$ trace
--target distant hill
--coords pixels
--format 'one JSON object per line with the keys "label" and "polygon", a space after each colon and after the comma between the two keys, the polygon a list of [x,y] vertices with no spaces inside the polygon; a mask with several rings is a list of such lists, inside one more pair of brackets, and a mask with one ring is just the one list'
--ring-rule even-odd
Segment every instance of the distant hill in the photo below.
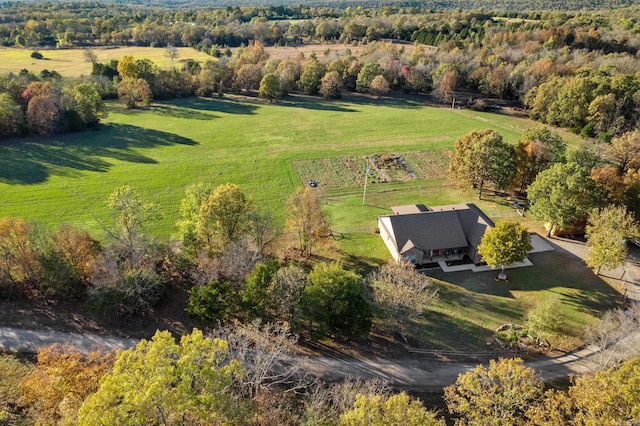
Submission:
{"label": "distant hill", "polygon": [[[210,8],[218,8],[242,6],[276,6],[301,5],[314,7],[327,6],[341,8],[358,6],[369,7],[383,7],[387,5],[392,5],[398,7],[418,7],[437,10],[447,10],[459,8],[465,10],[525,11],[530,10],[547,11],[558,10],[567,11],[616,9],[640,4],[640,0],[567,0],[563,1],[551,0],[494,0],[490,2],[483,0],[440,0],[420,2],[416,1],[388,0],[383,1],[367,0],[107,0],[102,3],[113,3],[125,5],[136,5],[185,9],[205,7]],[[40,0],[21,0],[25,3],[33,3],[40,2]],[[6,0],[0,0],[0,5],[11,2]],[[58,0],[63,3],[69,0]]]}

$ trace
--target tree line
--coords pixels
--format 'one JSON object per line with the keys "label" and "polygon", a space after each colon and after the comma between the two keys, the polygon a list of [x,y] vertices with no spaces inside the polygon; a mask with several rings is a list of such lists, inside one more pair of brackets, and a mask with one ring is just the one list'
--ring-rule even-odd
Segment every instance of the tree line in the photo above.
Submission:
{"label": "tree line", "polygon": [[[558,12],[528,12],[496,14],[479,11],[434,11],[386,6],[381,9],[349,8],[272,7],[183,10],[130,9],[124,6],[114,6],[118,12],[107,17],[97,5],[68,6],[55,10],[40,4],[8,4],[8,10],[0,29],[9,45],[18,37],[24,44],[39,48],[44,39],[61,38],[59,26],[64,22],[85,28],[64,29],[64,34],[80,34],[83,30],[91,40],[69,42],[72,46],[121,45],[133,44],[161,46],[169,51],[177,46],[191,46],[217,57],[203,64],[188,62],[180,69],[160,70],[141,59],[136,59],[144,69],[136,73],[125,72],[118,79],[135,78],[122,84],[122,91],[128,103],[177,96],[209,96],[227,91],[259,91],[269,100],[297,91],[333,98],[339,97],[342,90],[384,95],[392,90],[433,95],[437,101],[450,105],[455,97],[457,104],[480,109],[492,108],[486,98],[497,98],[519,102],[534,119],[568,128],[586,137],[596,137],[607,141],[637,127],[640,114],[640,85],[636,71],[639,65],[636,53],[639,45],[637,8],[584,13]],[[263,46],[322,42],[322,46],[308,58],[272,59],[264,51]],[[104,77],[97,88],[103,97],[116,96],[117,90],[112,78],[118,74],[117,64],[94,64],[93,75]],[[348,53],[338,57],[332,53],[333,43],[366,44],[367,48],[358,58]],[[227,46],[245,46],[234,57]],[[390,44],[389,40],[411,42],[415,44]],[[78,13],[86,13],[88,17],[78,18]]]}
{"label": "tree line", "polygon": [[561,137],[545,127],[535,127],[524,132],[521,140],[515,147],[503,141],[500,134],[490,129],[470,132],[455,142],[449,170],[450,176],[477,189],[480,198],[487,184],[497,191],[513,191],[527,198],[519,208],[529,208],[530,213],[546,222],[549,233],[582,233],[586,230],[588,246],[586,261],[588,266],[599,269],[604,266],[612,269],[624,263],[627,253],[626,240],[632,241],[640,237],[638,195],[640,191],[638,172],[640,165],[640,130],[627,131],[609,141],[587,145],[576,151],[566,154],[566,144]]}
{"label": "tree line", "polygon": [[39,77],[24,71],[18,75],[11,75],[0,78],[0,139],[17,136],[35,135],[48,136],[60,133],[76,131],[94,127],[99,123],[100,119],[106,116],[106,112],[101,95],[94,85],[86,82],[62,81],[58,73],[46,71]]}
{"label": "tree line", "polygon": [[5,421],[34,421],[40,424],[75,424],[84,425],[107,424],[237,424],[258,425],[277,424],[370,425],[443,425],[453,423],[463,425],[551,425],[630,424],[640,419],[637,376],[640,372],[640,358],[632,358],[613,367],[572,377],[570,385],[563,389],[548,388],[539,374],[520,359],[493,360],[459,376],[455,383],[444,389],[445,413],[427,409],[420,400],[405,393],[395,393],[381,380],[364,381],[354,380],[328,384],[307,377],[300,365],[291,362],[284,368],[273,369],[285,355],[294,360],[291,349],[296,340],[280,328],[255,325],[215,330],[207,335],[198,329],[176,341],[170,333],[158,331],[150,340],[143,340],[134,348],[119,353],[95,351],[84,353],[70,346],[56,345],[40,348],[35,366],[29,366],[9,356],[1,357],[0,404]]}

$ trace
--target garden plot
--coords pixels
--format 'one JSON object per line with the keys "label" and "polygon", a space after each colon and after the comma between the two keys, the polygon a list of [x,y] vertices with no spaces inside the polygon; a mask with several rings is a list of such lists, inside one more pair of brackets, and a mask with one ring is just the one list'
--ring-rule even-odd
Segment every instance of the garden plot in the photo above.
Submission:
{"label": "garden plot", "polygon": [[348,156],[294,161],[294,166],[302,182],[316,181],[319,187],[328,189],[361,186],[364,182],[365,168],[369,166],[368,183],[401,182],[416,179],[440,179],[446,177],[449,159],[446,151],[417,151],[400,154],[390,153],[362,156]]}
{"label": "garden plot", "polygon": [[449,151],[445,150],[432,150],[430,151],[418,151],[405,153],[401,155],[406,160],[407,168],[413,173],[417,179],[442,179],[447,177],[449,162]]}

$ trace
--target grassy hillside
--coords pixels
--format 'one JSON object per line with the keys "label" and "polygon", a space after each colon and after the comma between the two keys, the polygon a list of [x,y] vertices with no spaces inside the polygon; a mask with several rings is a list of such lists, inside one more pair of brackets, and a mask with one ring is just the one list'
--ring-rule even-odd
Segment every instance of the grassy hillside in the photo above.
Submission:
{"label": "grassy hillside", "polygon": [[[517,141],[522,131],[535,124],[528,120],[467,110],[454,110],[426,107],[413,100],[373,100],[362,98],[339,102],[330,102],[302,97],[293,97],[275,104],[264,104],[251,99],[188,99],[155,105],[149,110],[126,110],[112,103],[110,115],[99,130],[47,139],[11,140],[0,145],[0,215],[14,215],[54,225],[64,222],[74,223],[94,231],[101,229],[98,222],[108,220],[104,201],[113,189],[124,184],[134,185],[149,199],[158,203],[163,216],[151,230],[158,235],[172,235],[184,187],[192,182],[209,181],[215,184],[230,182],[237,183],[256,200],[258,206],[272,211],[282,220],[284,201],[301,182],[293,166],[294,160],[354,155],[352,156],[451,148],[454,140],[468,131],[492,127],[511,142]],[[429,180],[416,180],[392,185],[397,189],[406,187],[411,191],[385,195],[379,204],[384,208],[400,201],[409,202],[412,194],[431,204],[434,199],[426,190],[433,187]],[[368,189],[373,201],[378,192],[386,193],[392,184],[376,184]],[[330,193],[341,199],[350,192],[338,191]],[[360,226],[351,219],[345,217],[345,226]],[[380,212],[374,209],[368,220]]]}
{"label": "grassy hillside", "polygon": [[[31,72],[38,73],[45,69],[50,71],[54,70],[66,77],[74,77],[91,74],[92,65],[84,60],[84,49],[40,50],[45,59],[39,60],[30,57],[32,51],[28,48],[0,48],[0,74],[11,72],[16,73],[23,69],[27,69]],[[161,68],[170,68],[174,66],[180,67],[185,62],[190,59],[203,62],[214,58],[192,48],[177,48],[178,56],[173,62],[165,54],[166,50],[162,48],[142,47],[123,47],[119,48],[93,48],[99,62],[106,63],[113,59],[117,60],[128,55],[138,58],[148,58]]]}
{"label": "grassy hillside", "polygon": [[[412,203],[443,204],[473,201],[495,218],[513,217],[512,208],[477,199],[475,191],[457,188],[442,175],[442,152],[452,148],[454,140],[465,133],[489,127],[503,134],[506,140],[515,144],[523,130],[536,124],[528,120],[480,112],[429,107],[410,99],[373,100],[362,96],[336,102],[294,96],[271,105],[252,98],[188,99],[159,104],[147,109],[129,111],[114,103],[110,105],[111,114],[99,130],[47,139],[11,140],[0,145],[0,216],[10,215],[36,220],[49,226],[69,222],[100,235],[101,224],[110,221],[105,200],[116,187],[127,184],[137,187],[146,200],[156,202],[162,217],[149,227],[156,236],[175,235],[179,206],[185,186],[193,182],[236,183],[283,224],[285,200],[307,177],[297,173],[316,173],[323,199],[323,207],[331,222],[338,256],[363,273],[391,257],[375,230],[377,215],[389,213],[389,206]],[[618,299],[613,288],[574,259],[554,253],[537,255],[533,260],[537,267],[511,271],[512,280],[508,285],[494,282],[494,273],[434,273],[441,298],[411,333],[427,347],[483,349],[497,326],[508,322],[521,323],[526,312],[541,301],[556,302],[564,338],[553,342],[565,348],[580,342],[580,330]],[[423,166],[415,179],[385,183],[371,178],[363,206],[363,189],[357,181],[359,162],[364,169],[365,156],[400,153],[410,162],[419,159]],[[322,189],[324,181],[334,177],[331,188]],[[355,180],[349,185],[349,164]]]}

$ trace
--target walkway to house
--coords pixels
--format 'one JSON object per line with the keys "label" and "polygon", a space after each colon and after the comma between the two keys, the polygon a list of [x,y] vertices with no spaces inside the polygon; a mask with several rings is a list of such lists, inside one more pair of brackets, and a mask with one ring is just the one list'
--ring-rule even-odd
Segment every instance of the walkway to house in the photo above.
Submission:
{"label": "walkway to house", "polygon": [[[484,272],[496,270],[486,265],[479,266],[472,263],[457,265],[447,265],[446,261],[439,261],[438,263],[444,272],[453,272],[469,270],[476,272]],[[547,251],[553,251],[554,249],[545,239],[537,234],[530,234],[532,249],[527,253],[535,253]],[[505,266],[505,269],[509,269],[530,266],[534,264],[527,258],[522,262],[517,262],[513,264]]]}

